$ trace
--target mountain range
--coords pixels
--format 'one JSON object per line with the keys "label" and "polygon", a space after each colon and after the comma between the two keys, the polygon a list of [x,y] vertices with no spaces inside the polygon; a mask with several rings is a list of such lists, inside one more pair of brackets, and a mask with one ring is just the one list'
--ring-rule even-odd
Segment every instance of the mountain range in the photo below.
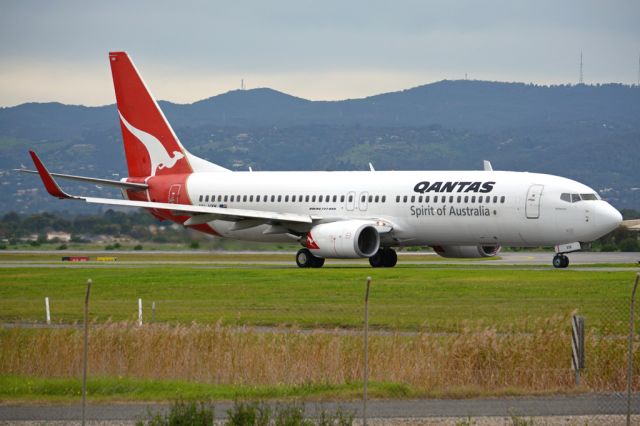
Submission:
{"label": "mountain range", "polygon": [[[366,169],[369,161],[379,170],[427,170],[479,169],[484,159],[491,160],[495,169],[549,173],[576,179],[596,189],[617,207],[640,209],[640,87],[617,84],[544,86],[528,84],[461,80],[437,82],[397,92],[340,101],[310,101],[265,88],[233,91],[189,104],[159,103],[183,144],[194,154],[234,170],[318,170]],[[36,177],[9,171],[22,165],[33,168],[26,151],[33,147],[52,171],[109,178],[125,177],[126,169],[115,105],[91,107],[53,103],[29,103],[0,109],[0,179],[5,195],[0,211],[87,210],[93,208],[79,203],[63,202],[47,197]],[[115,195],[93,186],[65,183],[68,190],[94,195]]]}

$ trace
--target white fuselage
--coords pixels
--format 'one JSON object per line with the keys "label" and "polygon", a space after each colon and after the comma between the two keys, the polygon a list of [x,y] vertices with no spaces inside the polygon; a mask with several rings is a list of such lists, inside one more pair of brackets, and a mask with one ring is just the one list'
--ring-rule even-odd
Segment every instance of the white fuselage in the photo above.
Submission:
{"label": "white fuselage", "polygon": [[[391,246],[458,245],[491,244],[521,246],[549,246],[577,241],[586,242],[596,239],[617,227],[621,219],[620,213],[597,195],[594,190],[573,180],[544,174],[498,171],[373,171],[369,172],[263,172],[193,173],[186,184],[192,205],[269,211],[309,215],[319,222],[350,219],[385,220],[394,230],[383,238],[383,244]],[[242,240],[292,242],[288,234],[265,234],[268,224],[233,231],[233,222],[216,220],[209,223],[221,236]],[[583,195],[566,202],[567,194]]]}

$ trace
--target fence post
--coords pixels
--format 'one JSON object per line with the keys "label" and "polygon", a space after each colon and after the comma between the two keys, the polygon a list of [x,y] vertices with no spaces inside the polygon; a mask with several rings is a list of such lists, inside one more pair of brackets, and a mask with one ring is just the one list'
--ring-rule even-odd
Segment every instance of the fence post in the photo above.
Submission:
{"label": "fence post", "polygon": [[143,322],[142,311],[142,300],[140,297],[138,300],[138,325],[141,326],[142,326]]}
{"label": "fence post", "polygon": [[575,372],[576,387],[580,387],[580,371],[584,368],[585,360],[584,337],[585,325],[584,317],[575,315],[572,315],[572,367]]}
{"label": "fence post", "polygon": [[628,426],[631,426],[631,405],[632,385],[633,363],[633,341],[635,333],[634,318],[634,309],[636,292],[640,278],[640,273],[637,273],[632,292],[630,306],[629,336],[628,337],[628,353],[627,376],[627,413],[626,422]]}
{"label": "fence post", "polygon": [[364,368],[363,391],[363,426],[367,426],[367,402],[368,380],[368,306],[369,290],[371,281],[371,277],[367,277],[365,297],[364,322]]}
{"label": "fence post", "polygon": [[50,311],[49,298],[47,297],[45,297],[45,304],[46,320],[46,324],[50,324],[51,322]]}
{"label": "fence post", "polygon": [[83,370],[82,393],[82,426],[86,425],[85,424],[86,416],[86,398],[87,376],[88,350],[88,313],[90,292],[92,283],[92,279],[87,279],[87,288],[84,305],[84,336],[83,359]]}
{"label": "fence post", "polygon": [[151,322],[154,323],[155,321],[156,303],[154,300],[152,303],[152,311]]}

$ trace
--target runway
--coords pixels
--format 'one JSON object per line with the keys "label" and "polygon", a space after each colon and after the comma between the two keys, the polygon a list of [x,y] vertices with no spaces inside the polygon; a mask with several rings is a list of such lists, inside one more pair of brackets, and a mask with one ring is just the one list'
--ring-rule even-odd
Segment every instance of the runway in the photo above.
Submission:
{"label": "runway", "polygon": [[[61,257],[68,254],[91,256],[126,256],[126,259],[110,262],[63,262],[57,259],[37,260],[13,260],[10,255],[14,254],[53,255],[52,251],[5,251],[0,254],[0,268],[138,268],[161,267],[169,265],[182,265],[205,269],[234,268],[251,269],[296,268],[293,252],[257,252],[197,251],[181,252],[159,251],[136,252],[124,251],[97,251],[66,253],[59,253]],[[463,266],[470,269],[481,268],[489,266],[514,267],[520,269],[554,269],[551,264],[553,252],[503,252],[495,259],[443,259],[434,253],[412,252],[399,252],[398,257],[398,266],[410,266],[436,268],[459,267]],[[640,252],[576,252],[568,255],[571,262],[567,270],[634,271],[640,268]],[[328,259],[324,268],[339,267],[369,267],[367,259]],[[137,256],[146,256],[145,260],[135,260]],[[240,259],[228,259],[232,256],[243,257]],[[197,254],[198,260],[189,258]],[[202,260],[203,256],[211,259]],[[221,256],[228,257],[221,260]],[[283,260],[290,256],[290,260]]]}

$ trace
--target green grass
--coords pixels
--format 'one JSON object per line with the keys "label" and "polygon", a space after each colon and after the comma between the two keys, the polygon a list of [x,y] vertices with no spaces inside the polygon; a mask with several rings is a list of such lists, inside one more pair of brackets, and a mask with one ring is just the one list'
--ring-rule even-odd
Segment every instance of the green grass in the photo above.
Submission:
{"label": "green grass", "polygon": [[[91,402],[147,401],[190,400],[276,399],[296,398],[315,399],[349,399],[356,398],[362,394],[362,383],[354,383],[339,385],[310,384],[301,386],[282,385],[278,386],[259,386],[208,384],[189,381],[161,380],[151,380],[116,377],[87,378],[87,396]],[[65,403],[76,402],[80,399],[82,386],[80,378],[47,378],[0,375],[0,401]],[[373,398],[402,398],[421,395],[412,391],[409,386],[402,384],[369,382],[368,394]]]}
{"label": "green grass", "polygon": [[104,269],[77,268],[63,269],[14,268],[0,269],[0,321],[42,321],[44,314],[44,296],[50,297],[53,321],[72,322],[81,320],[86,280],[92,278],[91,313],[93,320],[133,320],[137,314],[137,298],[143,298],[146,319],[150,318],[152,300],[157,304],[156,321],[189,323],[193,321],[208,323],[219,321],[233,325],[296,325],[304,327],[361,327],[364,286],[367,275],[373,278],[370,300],[370,322],[372,327],[432,331],[457,331],[469,323],[484,324],[501,329],[527,330],[528,320],[568,314],[576,309],[588,318],[590,327],[625,310],[635,273],[629,272],[554,270],[517,270],[495,267],[456,268],[402,267],[374,270],[357,266],[303,270],[298,268],[248,269],[231,268],[213,269],[179,265],[157,266],[146,268],[113,267]]}

